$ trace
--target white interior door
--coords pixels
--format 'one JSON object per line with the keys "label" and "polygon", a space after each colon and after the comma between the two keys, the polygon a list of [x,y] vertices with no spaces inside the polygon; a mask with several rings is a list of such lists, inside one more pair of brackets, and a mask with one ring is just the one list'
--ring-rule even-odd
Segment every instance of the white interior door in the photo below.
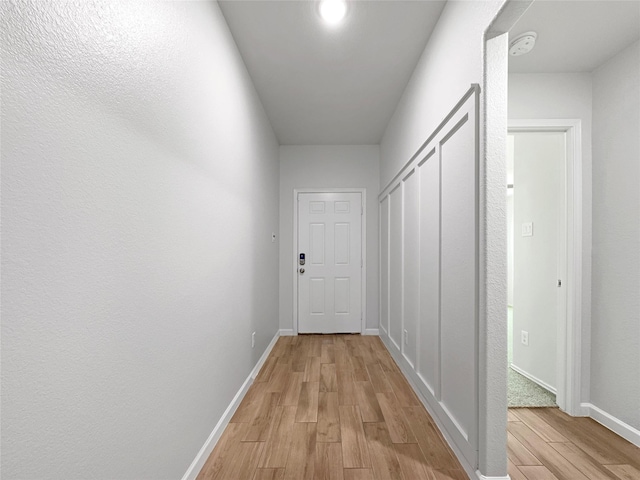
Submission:
{"label": "white interior door", "polygon": [[[297,255],[298,299],[298,333],[361,333],[362,256],[362,193],[298,193],[298,250]],[[301,265],[301,256],[304,256],[304,265]]]}
{"label": "white interior door", "polygon": [[513,351],[512,368],[556,394],[558,383],[558,331],[566,325],[566,291],[562,284],[566,269],[566,233],[565,153],[565,132],[518,132],[514,135],[514,263],[513,324]]}

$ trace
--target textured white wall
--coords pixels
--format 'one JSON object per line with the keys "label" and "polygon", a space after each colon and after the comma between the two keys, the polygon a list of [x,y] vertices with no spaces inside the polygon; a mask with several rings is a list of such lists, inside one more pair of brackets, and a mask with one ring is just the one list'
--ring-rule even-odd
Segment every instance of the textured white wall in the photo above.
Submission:
{"label": "textured white wall", "polygon": [[280,146],[280,236],[279,240],[280,264],[280,329],[294,329],[293,294],[293,274],[295,255],[293,248],[293,190],[297,188],[366,188],[367,230],[366,258],[367,264],[367,285],[366,324],[367,328],[378,328],[378,309],[378,203],[377,199],[379,182],[379,148],[376,144],[363,146]]}
{"label": "textured white wall", "polygon": [[593,255],[591,403],[635,428],[640,429],[640,191],[640,43],[636,42],[596,70],[593,75]]}
{"label": "textured white wall", "polygon": [[581,401],[587,401],[589,397],[590,368],[591,302],[591,250],[592,228],[592,194],[591,190],[592,174],[592,151],[591,147],[592,125],[592,80],[590,73],[571,73],[567,74],[510,74],[508,90],[508,119],[581,119],[582,149],[583,214],[582,219],[583,252],[582,261],[583,274],[582,283],[582,332]]}
{"label": "textured white wall", "polygon": [[[556,389],[556,362],[558,319],[559,312],[557,280],[560,249],[559,221],[565,222],[561,208],[563,204],[565,152],[565,134],[560,132],[556,133],[537,132],[533,133],[514,133],[515,169],[513,202],[514,206],[514,247],[513,364],[551,387]],[[533,236],[522,236],[522,224],[526,222],[533,222]],[[529,332],[529,345],[521,344],[522,330]]]}
{"label": "textured white wall", "polygon": [[[181,477],[278,328],[277,275],[278,246],[269,239],[278,226],[278,145],[217,4],[208,2],[1,2],[2,72],[2,478],[39,479],[49,478],[160,479]],[[257,347],[251,350],[250,334],[257,330]]]}

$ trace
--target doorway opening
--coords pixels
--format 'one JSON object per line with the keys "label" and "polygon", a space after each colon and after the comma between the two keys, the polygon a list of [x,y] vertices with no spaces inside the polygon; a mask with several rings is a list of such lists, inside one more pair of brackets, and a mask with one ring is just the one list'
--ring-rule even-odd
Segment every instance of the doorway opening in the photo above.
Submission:
{"label": "doorway opening", "polygon": [[[509,404],[509,406],[544,406],[554,400],[556,405],[571,415],[579,414],[581,305],[582,211],[581,120],[566,119],[513,120],[509,122],[509,150],[513,149],[514,174],[512,182],[513,188],[513,278],[508,278],[508,285],[514,289],[510,296],[513,317],[509,319],[511,328],[509,369],[527,378],[541,394],[548,392],[555,395],[555,399],[548,395],[537,404]],[[522,380],[510,372],[510,377]]]}

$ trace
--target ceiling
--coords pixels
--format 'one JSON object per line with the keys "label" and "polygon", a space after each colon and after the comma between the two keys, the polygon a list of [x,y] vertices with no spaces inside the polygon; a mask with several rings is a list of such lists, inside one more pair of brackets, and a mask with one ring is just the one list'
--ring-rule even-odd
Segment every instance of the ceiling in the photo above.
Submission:
{"label": "ceiling", "polygon": [[320,21],[315,1],[228,1],[221,0],[219,4],[258,92],[280,144],[378,144],[444,6],[445,1],[351,1],[345,23],[336,28],[329,28]]}
{"label": "ceiling", "polygon": [[539,73],[588,72],[592,71],[624,48],[640,38],[640,0],[617,1],[611,0],[596,1],[592,0],[554,1],[536,0],[510,32],[510,37],[514,38],[527,31],[535,31],[538,35],[535,47],[530,53],[522,56],[509,58],[509,71],[513,73]]}
{"label": "ceiling", "polygon": [[[280,144],[316,145],[323,144],[378,144],[445,4],[445,1],[423,0],[350,1],[345,22],[337,28],[329,28],[319,19],[316,0],[219,0],[220,6],[261,99]],[[538,35],[536,46],[528,55],[509,58],[509,72],[516,73],[590,72],[640,37],[640,0],[536,0],[511,31],[511,38],[533,29]]]}

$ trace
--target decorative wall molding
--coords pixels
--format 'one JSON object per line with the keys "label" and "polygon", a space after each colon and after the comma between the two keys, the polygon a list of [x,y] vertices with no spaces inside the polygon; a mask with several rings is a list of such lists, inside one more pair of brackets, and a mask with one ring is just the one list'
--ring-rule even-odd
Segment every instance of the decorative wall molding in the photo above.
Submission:
{"label": "decorative wall molding", "polygon": [[474,476],[478,467],[479,393],[479,322],[479,229],[479,87],[473,84],[431,135],[380,194],[380,335],[383,341],[442,429],[469,475]]}

